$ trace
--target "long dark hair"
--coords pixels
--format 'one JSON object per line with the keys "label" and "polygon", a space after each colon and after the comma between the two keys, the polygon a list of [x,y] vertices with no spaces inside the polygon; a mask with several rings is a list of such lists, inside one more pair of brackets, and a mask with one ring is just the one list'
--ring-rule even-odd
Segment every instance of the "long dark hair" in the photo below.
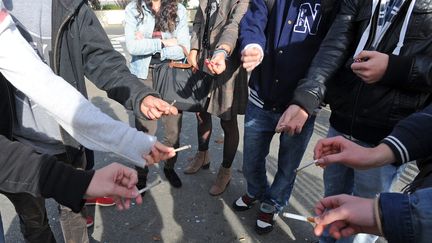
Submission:
{"label": "long dark hair", "polygon": [[155,17],[155,29],[165,32],[174,32],[177,24],[177,12],[178,8],[177,4],[177,0],[161,0],[161,5],[159,11],[156,13],[152,8],[152,0],[138,0],[136,1],[137,5],[138,17],[143,22],[144,15],[142,6],[142,2],[144,1],[147,7],[152,13]]}

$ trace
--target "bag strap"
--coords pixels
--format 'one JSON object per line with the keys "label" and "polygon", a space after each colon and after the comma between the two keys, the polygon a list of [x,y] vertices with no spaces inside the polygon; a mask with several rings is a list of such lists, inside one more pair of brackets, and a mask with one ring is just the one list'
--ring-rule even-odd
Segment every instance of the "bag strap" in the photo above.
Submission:
{"label": "bag strap", "polygon": [[[187,69],[192,67],[192,65],[186,62],[180,62],[172,60],[169,63],[169,67],[172,68],[174,68]],[[185,59],[183,60],[187,60],[188,54],[189,54],[185,46],[182,45],[178,45],[182,48],[182,50],[185,56]]]}

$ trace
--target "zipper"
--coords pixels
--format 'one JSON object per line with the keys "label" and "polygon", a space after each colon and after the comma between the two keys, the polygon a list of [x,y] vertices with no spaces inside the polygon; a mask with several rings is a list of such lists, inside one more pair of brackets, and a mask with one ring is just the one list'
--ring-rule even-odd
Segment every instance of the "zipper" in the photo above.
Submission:
{"label": "zipper", "polygon": [[5,87],[9,102],[10,118],[9,116],[10,122],[10,128],[8,136],[9,139],[12,139],[12,135],[14,127],[13,117],[14,115],[13,108],[12,110],[13,104],[11,99],[11,95],[10,90],[8,86],[5,82],[3,82]]}
{"label": "zipper", "polygon": [[65,25],[72,16],[73,14],[71,13],[67,15],[67,16],[61,24],[59,28],[59,30],[57,34],[55,39],[54,46],[53,63],[54,73],[58,74],[59,73],[57,61],[57,58],[59,50],[58,42],[59,43],[60,34]]}
{"label": "zipper", "polygon": [[356,115],[357,111],[356,113],[359,98],[360,96],[361,91],[364,85],[363,81],[360,81],[360,86],[358,88],[354,102],[352,114],[352,117],[350,127],[350,133],[349,135],[350,141],[353,137],[354,123]]}

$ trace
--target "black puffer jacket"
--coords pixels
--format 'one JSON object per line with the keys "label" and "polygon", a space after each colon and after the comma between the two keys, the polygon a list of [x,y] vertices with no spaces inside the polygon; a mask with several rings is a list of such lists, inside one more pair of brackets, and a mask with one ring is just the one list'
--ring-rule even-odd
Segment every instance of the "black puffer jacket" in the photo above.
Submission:
{"label": "black puffer jacket", "polygon": [[[371,0],[347,0],[342,3],[340,12],[317,53],[305,79],[301,80],[295,95],[295,101],[310,112],[323,101],[326,89],[326,102],[330,104],[332,112],[330,120],[331,125],[339,131],[364,141],[375,144],[389,134],[396,123],[408,115],[425,107],[430,102],[432,87],[432,0],[420,0],[416,2],[408,27],[403,48],[399,56],[390,55],[388,67],[383,78],[375,84],[367,85],[353,73],[350,67],[352,56],[363,32],[366,27],[371,16]],[[405,15],[400,14],[390,28],[376,51],[391,54],[399,39],[399,34]],[[408,4],[402,7],[401,12],[406,13]]]}

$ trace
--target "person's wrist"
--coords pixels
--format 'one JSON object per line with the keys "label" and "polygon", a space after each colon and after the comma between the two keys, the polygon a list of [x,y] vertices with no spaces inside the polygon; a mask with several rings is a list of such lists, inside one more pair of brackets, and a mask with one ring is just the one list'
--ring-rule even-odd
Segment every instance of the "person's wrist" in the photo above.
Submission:
{"label": "person's wrist", "polygon": [[218,54],[223,54],[225,59],[228,59],[229,55],[228,51],[222,48],[220,48],[216,49],[213,53],[213,57],[217,55]]}
{"label": "person's wrist", "polygon": [[380,235],[385,235],[383,234],[382,223],[381,219],[382,217],[380,205],[380,194],[378,194],[376,198],[374,200],[374,217],[375,223],[377,227],[378,231]]}

